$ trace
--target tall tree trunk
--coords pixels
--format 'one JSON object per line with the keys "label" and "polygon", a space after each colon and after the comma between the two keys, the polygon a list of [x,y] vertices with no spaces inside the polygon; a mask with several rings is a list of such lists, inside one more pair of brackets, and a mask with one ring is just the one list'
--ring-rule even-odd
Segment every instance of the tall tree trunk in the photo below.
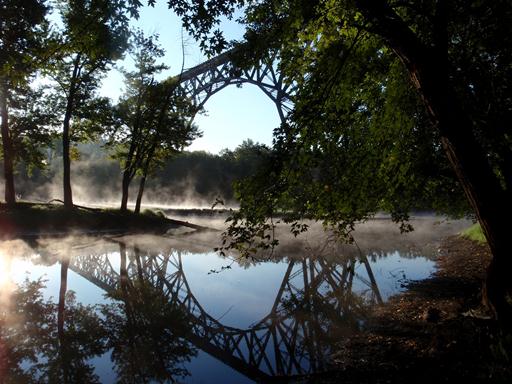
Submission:
{"label": "tall tree trunk", "polygon": [[484,299],[500,321],[504,324],[512,325],[512,280],[510,276],[512,269],[512,259],[509,248],[509,232],[505,223],[509,221],[512,214],[512,201],[507,196],[493,170],[482,147],[474,136],[473,123],[470,117],[464,110],[454,90],[450,84],[446,29],[446,2],[440,1],[436,13],[436,24],[433,28],[436,35],[436,46],[432,48],[422,43],[414,33],[389,6],[386,1],[358,0],[357,4],[362,12],[372,24],[372,31],[380,35],[405,65],[413,84],[423,101],[434,124],[439,130],[444,150],[482,227],[493,256],[483,293]]}
{"label": "tall tree trunk", "polygon": [[140,181],[138,193],[136,203],[135,209],[135,213],[140,213],[141,203],[143,195],[147,176],[154,154],[156,147],[156,143],[153,143],[152,147],[150,149],[148,154],[144,165],[143,174]]}
{"label": "tall tree trunk", "polygon": [[14,182],[13,161],[14,153],[13,155],[12,143],[9,130],[8,100],[8,92],[7,85],[3,83],[0,90],[0,115],[2,120],[1,125],[1,134],[2,138],[4,167],[5,191],[5,200],[8,206],[13,206],[16,202]]}
{"label": "tall tree trunk", "polygon": [[69,92],[67,96],[67,101],[63,124],[62,142],[63,152],[63,184],[64,206],[69,209],[73,207],[71,180],[71,173],[70,166],[71,168],[70,147],[70,125],[73,112],[75,99],[77,82],[79,77],[81,55],[78,53],[74,60],[74,64],[72,76],[70,83]]}
{"label": "tall tree trunk", "polygon": [[121,205],[120,210],[124,212],[127,211],[127,207],[129,194],[129,186],[131,179],[129,173],[129,172],[126,168],[123,172],[122,185],[122,190]]}
{"label": "tall tree trunk", "polygon": [[138,214],[139,212],[140,214],[141,203],[145,186],[146,177],[146,173],[143,174],[145,175],[142,175],[139,186],[138,194],[137,196],[135,208],[134,212]]}
{"label": "tall tree trunk", "polygon": [[122,192],[121,205],[120,210],[123,212],[127,211],[127,207],[129,195],[129,186],[135,174],[136,164],[136,159],[134,159],[134,156],[136,148],[135,142],[132,138],[130,145],[123,172],[122,183]]}
{"label": "tall tree trunk", "polygon": [[70,167],[71,163],[70,154],[70,139],[69,135],[70,127],[71,111],[70,112],[66,111],[66,113],[63,124],[62,144],[63,150],[63,183],[64,205],[67,208],[72,208],[73,204],[71,182],[71,174]]}
{"label": "tall tree trunk", "polygon": [[512,304],[507,298],[512,292],[512,280],[510,276],[512,269],[512,259],[509,248],[509,233],[505,224],[510,218],[512,214],[511,200],[507,198],[507,193],[503,190],[484,153],[471,132],[472,124],[466,115],[454,105],[453,108],[439,108],[431,98],[429,104],[437,112],[438,124],[444,149],[451,164],[476,215],[484,233],[493,256],[488,271],[483,296],[484,301],[494,312],[499,320],[505,324],[512,325]]}
{"label": "tall tree trunk", "polygon": [[473,122],[461,106],[454,91],[450,88],[447,72],[440,69],[438,64],[443,58],[432,54],[429,60],[417,61],[414,69],[410,71],[411,77],[427,108],[432,120],[439,130],[443,147],[448,159],[460,182],[468,200],[474,211],[482,228],[493,256],[488,272],[485,288],[483,292],[484,300],[494,312],[497,318],[512,325],[512,305],[507,298],[512,292],[512,280],[509,275],[512,270],[512,258],[509,254],[509,233],[505,224],[512,215],[512,203],[501,186],[482,147],[477,141],[473,131]]}

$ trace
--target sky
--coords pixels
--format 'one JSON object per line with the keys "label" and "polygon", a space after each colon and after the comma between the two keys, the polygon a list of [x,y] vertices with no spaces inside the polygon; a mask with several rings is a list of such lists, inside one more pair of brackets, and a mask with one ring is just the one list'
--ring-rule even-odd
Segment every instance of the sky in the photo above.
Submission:
{"label": "sky", "polygon": [[[195,122],[203,133],[202,137],[195,140],[187,150],[203,150],[213,153],[217,153],[224,148],[233,149],[249,138],[256,142],[271,145],[272,139],[272,131],[280,124],[278,114],[274,104],[257,86],[246,84],[239,88],[233,85],[225,88],[211,97],[205,105],[205,114],[196,116]],[[167,8],[166,2],[158,1],[154,8],[146,7],[141,10],[140,19],[132,21],[132,25],[143,30],[145,34],[158,33],[160,44],[166,51],[164,62],[170,68],[163,76],[179,75],[182,65],[182,30],[180,18]],[[116,100],[123,91],[123,77],[119,72],[114,70],[106,77],[101,90],[101,94]],[[196,42],[183,31],[185,46],[185,68],[190,68],[208,59],[201,52]],[[221,26],[227,39],[242,39],[244,29],[234,21],[225,20]],[[130,69],[130,59],[126,57],[125,61],[116,65]]]}

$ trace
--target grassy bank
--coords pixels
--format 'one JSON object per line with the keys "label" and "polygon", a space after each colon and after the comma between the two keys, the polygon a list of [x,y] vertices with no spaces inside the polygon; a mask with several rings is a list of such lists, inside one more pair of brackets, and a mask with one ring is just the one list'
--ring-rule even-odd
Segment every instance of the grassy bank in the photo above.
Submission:
{"label": "grassy bank", "polygon": [[475,222],[475,224],[460,233],[462,237],[464,237],[482,244],[486,243],[486,240],[482,230],[479,224]]}
{"label": "grassy bank", "polygon": [[60,204],[47,204],[19,203],[13,209],[0,204],[0,236],[4,238],[21,235],[29,235],[82,232],[118,232],[131,231],[164,233],[169,229],[181,226],[179,222],[166,218],[163,214],[146,211],[142,214],[135,214],[131,212],[124,212],[114,209],[102,209],[83,207],[76,207],[70,210],[66,209]]}

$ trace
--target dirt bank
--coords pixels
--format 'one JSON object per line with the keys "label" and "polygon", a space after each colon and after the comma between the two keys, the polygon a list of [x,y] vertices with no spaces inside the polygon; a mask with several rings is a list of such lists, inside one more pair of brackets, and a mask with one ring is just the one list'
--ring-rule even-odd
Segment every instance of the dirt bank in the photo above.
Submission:
{"label": "dirt bank", "polygon": [[438,269],[434,276],[424,281],[411,283],[407,292],[394,297],[385,305],[376,309],[370,318],[366,331],[340,342],[336,347],[333,370],[327,374],[309,378],[309,382],[379,383],[493,382],[512,383],[511,360],[512,354],[510,337],[505,338],[482,307],[480,292],[486,268],[490,259],[488,248],[473,241],[456,236],[445,240],[439,252]]}

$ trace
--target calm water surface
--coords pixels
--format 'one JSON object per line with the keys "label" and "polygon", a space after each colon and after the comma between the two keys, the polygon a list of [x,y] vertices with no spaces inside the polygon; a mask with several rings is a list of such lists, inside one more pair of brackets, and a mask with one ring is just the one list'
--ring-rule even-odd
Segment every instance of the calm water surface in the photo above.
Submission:
{"label": "calm water surface", "polygon": [[233,255],[221,257],[211,251],[218,241],[218,234],[171,234],[164,236],[117,236],[53,238],[6,241],[0,244],[0,376],[14,382],[137,382],[242,383],[291,377],[329,369],[331,351],[335,342],[363,328],[368,310],[403,289],[407,281],[426,278],[431,274],[441,238],[456,233],[468,223],[424,217],[413,221],[416,231],[403,237],[388,220],[376,220],[357,229],[355,245],[339,245],[315,229],[300,239],[282,238],[282,243],[272,255],[260,255],[254,259],[240,259]]}

